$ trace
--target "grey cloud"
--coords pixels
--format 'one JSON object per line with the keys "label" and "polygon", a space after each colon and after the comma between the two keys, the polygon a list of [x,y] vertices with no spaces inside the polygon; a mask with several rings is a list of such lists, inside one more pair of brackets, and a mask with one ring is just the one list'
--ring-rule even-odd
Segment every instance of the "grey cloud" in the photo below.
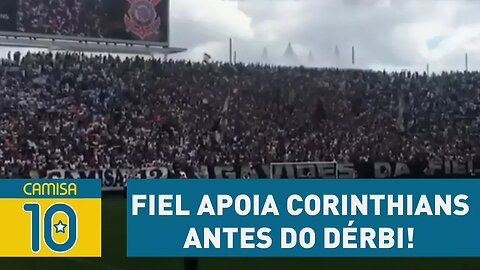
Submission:
{"label": "grey cloud", "polygon": [[[330,66],[335,64],[334,48],[337,43],[340,49],[343,66],[349,66],[351,45],[356,46],[357,68],[382,67],[415,68],[431,62],[434,67],[448,67],[449,59],[462,54],[468,44],[459,42],[469,35],[468,42],[474,45],[480,41],[480,37],[467,28],[480,22],[475,13],[480,7],[479,2],[464,0],[345,0],[341,1],[329,0],[284,1],[242,1],[238,3],[237,13],[248,18],[247,28],[252,30],[252,35],[245,35],[240,28],[236,27],[234,22],[229,22],[232,28],[223,28],[220,32],[211,25],[205,26],[200,20],[191,25],[188,19],[179,17],[171,23],[178,25],[174,28],[183,35],[174,41],[189,48],[202,46],[208,50],[207,41],[217,45],[212,55],[219,54],[219,59],[226,60],[228,53],[228,36],[234,36],[240,59],[250,62],[260,60],[263,48],[267,47],[271,59],[281,62],[281,56],[288,42],[292,42],[300,58],[307,59],[308,50],[314,52],[317,66]],[[440,43],[450,44],[446,47],[428,48],[428,42],[440,37]],[[222,12],[222,0],[203,0],[219,7],[216,13]],[[191,2],[199,0],[181,0],[185,2]],[[219,16],[212,12],[210,16]],[[472,60],[476,52],[472,51]],[[224,16],[225,21],[231,19]]]}

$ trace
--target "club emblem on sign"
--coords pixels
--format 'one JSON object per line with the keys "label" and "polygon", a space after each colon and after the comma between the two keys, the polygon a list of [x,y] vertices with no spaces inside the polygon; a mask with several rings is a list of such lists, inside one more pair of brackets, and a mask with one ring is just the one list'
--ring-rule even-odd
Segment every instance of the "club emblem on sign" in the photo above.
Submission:
{"label": "club emblem on sign", "polygon": [[155,7],[159,4],[161,0],[126,0],[130,3],[130,7],[124,18],[124,22],[126,27],[126,31],[134,34],[140,38],[144,39],[155,34],[158,34],[161,23],[161,20],[156,11]]}

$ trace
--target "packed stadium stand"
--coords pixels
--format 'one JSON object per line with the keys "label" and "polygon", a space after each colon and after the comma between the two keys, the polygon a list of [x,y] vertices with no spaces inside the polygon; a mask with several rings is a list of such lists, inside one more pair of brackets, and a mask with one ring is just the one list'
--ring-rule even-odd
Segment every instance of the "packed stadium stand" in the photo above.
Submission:
{"label": "packed stadium stand", "polygon": [[251,64],[202,63],[135,58],[125,59],[109,56],[89,56],[78,53],[31,53],[24,55],[14,52],[0,62],[0,177],[26,177],[32,169],[42,172],[53,169],[121,168],[157,166],[171,167],[176,162],[196,168],[201,165],[241,163],[262,164],[274,161],[347,161],[366,160],[406,161],[433,159],[464,159],[476,155],[479,150],[479,133],[480,76],[478,72],[432,74],[406,73],[391,73],[362,70],[310,69],[299,67],[279,67]]}

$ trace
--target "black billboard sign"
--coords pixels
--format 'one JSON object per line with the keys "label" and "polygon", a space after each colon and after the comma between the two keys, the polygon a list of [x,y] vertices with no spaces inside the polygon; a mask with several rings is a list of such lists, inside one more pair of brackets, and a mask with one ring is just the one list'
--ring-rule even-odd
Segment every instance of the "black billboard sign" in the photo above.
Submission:
{"label": "black billboard sign", "polygon": [[17,13],[17,0],[1,0],[0,3],[0,30],[7,31],[16,31]]}
{"label": "black billboard sign", "polygon": [[169,29],[169,0],[35,0],[0,0],[0,31],[25,36],[69,39],[91,41],[104,41],[168,45]]}

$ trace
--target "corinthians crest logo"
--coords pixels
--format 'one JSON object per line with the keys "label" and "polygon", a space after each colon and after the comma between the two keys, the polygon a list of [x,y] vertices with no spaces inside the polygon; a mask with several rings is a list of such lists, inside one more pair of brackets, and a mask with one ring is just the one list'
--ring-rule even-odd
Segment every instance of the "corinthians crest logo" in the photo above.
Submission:
{"label": "corinthians crest logo", "polygon": [[158,34],[161,23],[161,20],[156,11],[155,8],[162,0],[126,0],[130,3],[130,7],[124,18],[124,22],[126,27],[126,31],[132,33],[142,39],[144,39],[155,34]]}

